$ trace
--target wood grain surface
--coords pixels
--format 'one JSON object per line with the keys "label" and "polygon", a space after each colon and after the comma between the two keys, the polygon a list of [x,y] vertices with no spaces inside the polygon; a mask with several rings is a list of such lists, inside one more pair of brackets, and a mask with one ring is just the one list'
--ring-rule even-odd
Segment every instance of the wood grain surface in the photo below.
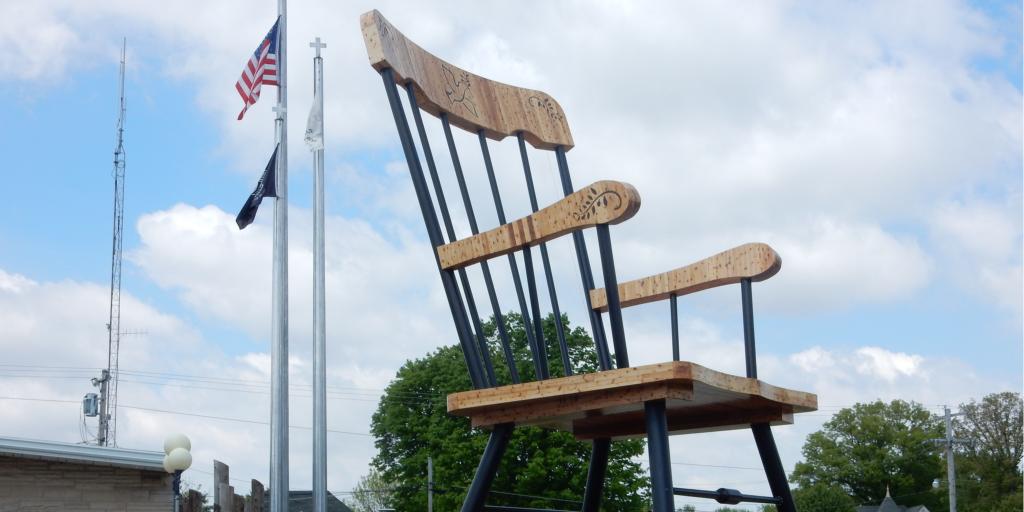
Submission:
{"label": "wood grain surface", "polygon": [[758,380],[718,372],[690,362],[678,361],[577,375],[569,377],[454,393],[448,396],[448,412],[455,415],[470,417],[476,427],[512,422],[521,425],[533,425],[573,432],[579,440],[600,437],[630,437],[644,434],[643,401],[666,398],[671,432],[679,433],[700,432],[744,428],[755,422],[790,424],[794,413],[817,410],[817,398],[814,394],[777,387]]}
{"label": "wood grain surface", "polygon": [[533,246],[576,230],[603,224],[618,224],[632,217],[639,209],[641,202],[638,192],[630,184],[614,181],[598,181],[530,215],[491,230],[438,247],[437,252],[443,269],[456,269],[526,247]]}
{"label": "wood grain surface", "polygon": [[[741,279],[748,278],[756,282],[770,278],[781,269],[781,258],[769,245],[761,243],[751,243],[733,248],[692,264],[667,272],[618,284],[621,307],[627,307],[665,299],[674,293],[679,296],[719,286],[738,283]],[[604,287],[590,291],[593,310],[607,311],[607,299]]]}
{"label": "wood grain surface", "polygon": [[389,67],[394,71],[396,80],[400,85],[412,80],[420,108],[436,116],[447,112],[452,124],[475,134],[481,128],[487,137],[498,140],[521,131],[528,142],[537,148],[552,149],[562,145],[567,151],[573,147],[573,141],[565,114],[558,102],[544,92],[504,84],[475,75],[436,57],[408,39],[384,18],[379,11],[374,10],[361,15],[361,26],[370,64],[379,71]]}

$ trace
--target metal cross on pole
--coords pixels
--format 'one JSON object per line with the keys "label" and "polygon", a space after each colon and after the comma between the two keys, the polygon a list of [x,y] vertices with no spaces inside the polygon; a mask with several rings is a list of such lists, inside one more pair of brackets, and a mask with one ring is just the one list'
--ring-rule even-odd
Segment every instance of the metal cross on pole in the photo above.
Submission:
{"label": "metal cross on pole", "polygon": [[311,136],[315,144],[314,159],[314,173],[315,177],[314,198],[314,339],[313,361],[314,373],[313,389],[314,393],[313,410],[313,512],[327,512],[327,483],[326,390],[325,263],[324,220],[324,164],[323,131],[323,66],[320,49],[327,47],[318,36],[308,45],[315,49],[314,68],[314,110],[311,114],[310,123],[317,125],[307,127],[307,142]]}
{"label": "metal cross on pole", "polygon": [[321,48],[326,48],[326,44],[321,42],[321,37],[316,37],[314,41],[309,43],[310,48],[311,47],[316,49],[315,58],[321,58],[320,51]]}

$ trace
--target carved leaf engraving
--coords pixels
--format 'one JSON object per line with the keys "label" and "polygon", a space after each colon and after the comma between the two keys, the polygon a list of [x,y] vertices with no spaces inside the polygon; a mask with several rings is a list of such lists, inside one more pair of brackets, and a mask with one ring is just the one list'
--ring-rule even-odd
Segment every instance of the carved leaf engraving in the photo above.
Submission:
{"label": "carved leaf engraving", "polygon": [[565,118],[559,110],[555,103],[549,98],[543,98],[536,96],[531,96],[527,99],[530,105],[545,110],[549,117],[554,120],[561,122]]}
{"label": "carved leaf engraving", "polygon": [[609,198],[613,198],[615,203],[610,210],[617,210],[622,207],[623,201],[619,193],[613,190],[607,190],[599,192],[594,188],[590,186],[585,200],[581,206],[579,211],[573,213],[574,219],[578,221],[587,220],[596,214],[599,208],[609,208]]}
{"label": "carved leaf engraving", "polygon": [[473,99],[469,74],[461,70],[457,77],[453,70],[443,63],[441,65],[442,76],[445,82],[445,92],[452,106],[460,105],[469,113],[478,118],[477,108]]}

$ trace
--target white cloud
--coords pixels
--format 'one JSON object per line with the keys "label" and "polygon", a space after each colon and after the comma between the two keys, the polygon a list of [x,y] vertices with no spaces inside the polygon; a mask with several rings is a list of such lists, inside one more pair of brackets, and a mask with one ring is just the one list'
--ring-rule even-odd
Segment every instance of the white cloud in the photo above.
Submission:
{"label": "white cloud", "polygon": [[1022,233],[1019,194],[1006,205],[978,200],[967,202],[951,202],[938,206],[932,214],[931,228],[934,241],[948,262],[945,277],[978,294],[990,301],[1016,313],[1018,323],[1022,305]]}
{"label": "white cloud", "polygon": [[894,352],[878,347],[862,347],[855,352],[862,360],[855,366],[858,372],[868,377],[878,377],[891,382],[901,376],[913,377],[919,373],[921,364],[924,359],[920,356]]}
{"label": "white cloud", "polygon": [[[159,451],[162,438],[172,431],[184,432],[192,438],[195,463],[190,479],[209,489],[213,458],[229,462],[236,478],[266,480],[269,427],[254,422],[265,421],[269,407],[269,356],[262,352],[252,352],[233,357],[181,319],[158,310],[126,292],[122,296],[122,324],[145,334],[124,337],[121,344],[118,424],[118,446]],[[77,401],[85,393],[97,391],[89,381],[107,364],[106,320],[110,289],[105,285],[70,281],[33,282],[23,275],[17,280],[33,284],[18,288],[0,286],[0,350],[4,355],[0,368],[4,414],[0,435],[72,442],[83,441],[81,409]],[[351,376],[345,372],[332,372],[328,379],[331,429],[352,432],[366,432],[377,394],[387,379],[380,379],[380,370],[370,369]],[[368,437],[331,433],[332,488],[342,485],[350,487],[364,470],[374,447]],[[293,356],[291,425],[309,427],[309,360]],[[296,462],[309,450],[308,430],[295,427],[292,439]],[[95,419],[87,419],[88,431],[95,433]],[[13,274],[0,270],[5,282]],[[44,401],[49,399],[66,400],[70,403]],[[174,415],[175,411],[201,416]],[[347,367],[341,361],[331,368]],[[185,380],[175,376],[200,376]],[[242,422],[216,418],[246,419]]]}
{"label": "white cloud", "polygon": [[[408,354],[419,354],[451,340],[454,334],[448,323],[437,322],[435,318],[447,318],[447,304],[433,285],[438,276],[426,245],[399,232],[393,234],[392,242],[364,221],[331,216],[326,223],[326,275],[328,336],[339,362],[358,356],[379,363],[397,364]],[[151,280],[179,295],[192,310],[248,333],[252,338],[264,340],[269,333],[272,233],[261,221],[239,231],[233,216],[211,205],[201,208],[180,204],[166,210],[144,215],[138,223],[141,246],[129,252],[129,257]],[[312,228],[309,213],[292,207],[290,216],[289,275],[290,337],[296,341],[293,354],[308,355],[312,324]],[[379,343],[383,336],[392,342]]]}
{"label": "white cloud", "polygon": [[37,283],[19,274],[12,274],[0,270],[0,291],[15,293],[20,293],[24,291],[28,288],[36,286]]}
{"label": "white cloud", "polygon": [[783,257],[783,269],[778,276],[768,281],[763,286],[771,304],[777,300],[801,310],[825,309],[861,302],[886,302],[907,298],[927,283],[931,272],[931,261],[914,240],[897,238],[874,225],[843,225],[827,219],[808,222],[808,227],[795,233],[765,237]]}

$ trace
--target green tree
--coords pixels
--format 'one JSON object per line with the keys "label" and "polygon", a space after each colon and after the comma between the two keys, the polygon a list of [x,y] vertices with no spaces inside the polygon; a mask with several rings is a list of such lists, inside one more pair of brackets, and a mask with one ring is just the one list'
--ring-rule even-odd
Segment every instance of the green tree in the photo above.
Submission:
{"label": "green tree", "polygon": [[1024,418],[1021,395],[1017,393],[1005,392],[987,395],[980,401],[960,405],[961,416],[956,419],[954,426],[955,438],[969,440],[971,444],[956,446],[958,509],[963,512],[998,512],[1021,511],[1023,502],[1021,465],[1024,440],[1022,429]]}
{"label": "green tree", "polygon": [[378,472],[372,469],[367,476],[362,477],[354,489],[351,496],[343,501],[356,512],[376,512],[383,508],[391,508],[392,485]]}
{"label": "green tree", "polygon": [[799,487],[793,490],[793,498],[797,509],[801,512],[851,512],[855,511],[856,503],[840,486],[819,484],[806,487]]}
{"label": "green tree", "polygon": [[839,487],[859,504],[878,504],[884,497],[888,486],[895,500],[905,505],[923,504],[936,511],[942,503],[941,493],[931,491],[932,482],[943,473],[943,463],[932,440],[943,435],[943,426],[923,407],[918,403],[895,400],[888,404],[878,401],[843,409],[824,425],[823,429],[808,436],[802,451],[805,460],[796,464],[791,480],[801,488],[809,489],[816,486]]}
{"label": "green tree", "polygon": [[[437,510],[457,510],[472,479],[489,434],[488,430],[471,428],[468,418],[450,416],[446,412],[446,394],[471,388],[462,352],[458,346],[449,346],[403,365],[387,388],[372,419],[371,429],[378,452],[372,464],[394,488],[392,507],[401,510],[424,510],[426,506],[426,468],[428,455],[433,458],[435,487],[434,503]],[[513,434],[493,484],[488,504],[546,508],[577,508],[584,490],[591,444],[578,442],[569,433],[533,428],[516,428]],[[603,503],[606,510],[627,511],[646,510],[648,503],[646,475],[637,460],[643,453],[642,440],[613,442],[610,455]],[[575,372],[594,371],[597,363],[592,340],[582,328],[571,329],[567,319],[562,317]],[[529,358],[525,334],[520,315],[509,314],[506,319],[519,374],[524,381],[533,379],[534,370]],[[492,321],[484,325],[497,380],[502,384],[511,382]],[[553,376],[562,376],[553,315],[542,322]],[[546,497],[550,499],[535,499],[523,495]]]}

